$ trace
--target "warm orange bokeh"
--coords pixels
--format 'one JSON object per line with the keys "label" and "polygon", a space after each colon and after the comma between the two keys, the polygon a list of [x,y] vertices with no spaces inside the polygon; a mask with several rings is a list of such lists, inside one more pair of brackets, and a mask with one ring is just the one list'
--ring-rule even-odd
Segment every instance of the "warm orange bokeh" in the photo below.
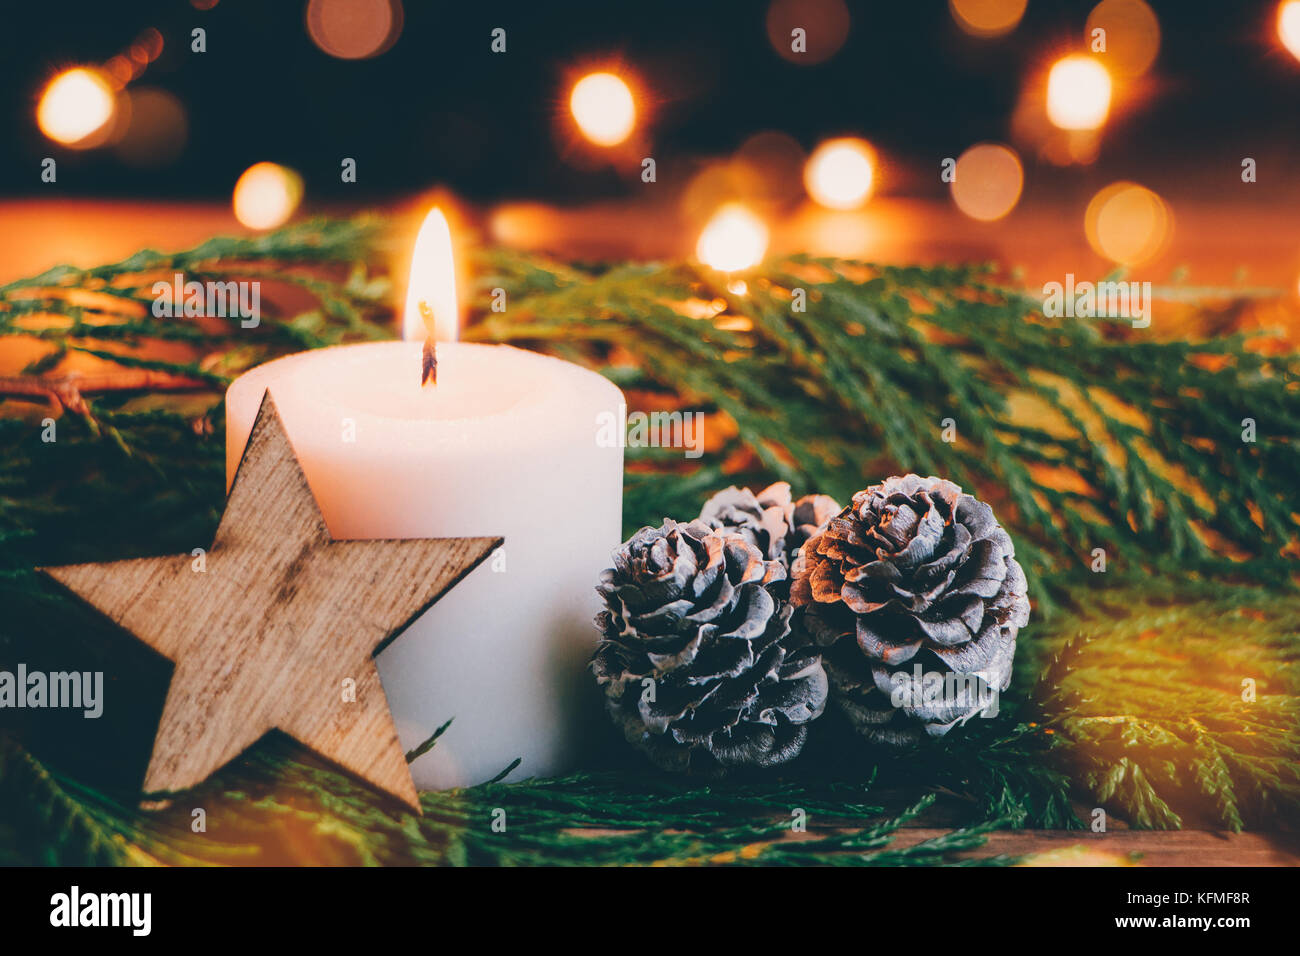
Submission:
{"label": "warm orange bokeh", "polygon": [[1085,213],[1085,230],[1089,244],[1099,254],[1117,263],[1128,266],[1139,265],[1155,257],[1164,247],[1171,231],[1171,216],[1165,202],[1153,191],[1132,182],[1116,182],[1098,192],[1090,202]]}
{"label": "warm orange bokeh", "polygon": [[974,36],[985,37],[999,36],[1010,32],[1019,24],[1027,5],[1027,0],[949,0],[950,11],[957,25],[964,31]]}
{"label": "warm orange bokeh", "polygon": [[259,230],[273,229],[287,221],[296,209],[302,197],[303,185],[301,177],[294,171],[274,163],[260,162],[245,171],[234,186],[233,207],[236,217],[246,227]]}
{"label": "warm orange bokeh", "polygon": [[1008,147],[993,143],[980,143],[966,150],[957,161],[954,180],[950,186],[954,202],[962,212],[974,219],[982,221],[994,221],[1007,215],[1017,205],[1023,186],[1023,169],[1017,153]]}
{"label": "warm orange bokeh", "polygon": [[65,145],[81,147],[99,144],[98,135],[108,128],[116,114],[116,96],[112,84],[99,70],[82,67],[65,70],[52,79],[43,92],[37,108],[37,122],[42,132],[52,140]]}
{"label": "warm orange bokeh", "polygon": [[1279,38],[1285,48],[1296,58],[1300,60],[1300,0],[1286,0],[1279,5],[1277,16],[1277,30]]}
{"label": "warm orange bokeh", "polygon": [[588,140],[599,146],[608,147],[624,142],[636,126],[636,104],[629,85],[619,76],[610,72],[599,72],[586,75],[575,84],[570,94],[570,110],[579,129]]}
{"label": "warm orange bokeh", "polygon": [[696,252],[700,261],[718,271],[733,272],[749,269],[760,263],[766,253],[769,237],[768,227],[756,216],[738,203],[721,208],[705,227],[700,236]]}
{"label": "warm orange bokeh", "polygon": [[1056,127],[1069,130],[1091,130],[1099,128],[1104,124],[1109,111],[1111,95],[1111,80],[1108,72],[1099,60],[1085,55],[1070,55],[1056,62],[1049,71],[1046,102],[1048,117]]}
{"label": "warm orange bokeh", "polygon": [[816,148],[808,160],[804,170],[804,182],[810,197],[819,204],[827,208],[841,210],[858,208],[866,202],[873,189],[876,163],[873,148],[864,140],[853,138],[842,138],[824,142]]}
{"label": "warm orange bokeh", "polygon": [[1105,64],[1113,74],[1123,77],[1136,77],[1146,72],[1152,65],[1159,51],[1161,39],[1159,21],[1150,6],[1142,0],[1103,0],[1089,14],[1085,31],[1091,42],[1094,31],[1100,29],[1105,31]]}

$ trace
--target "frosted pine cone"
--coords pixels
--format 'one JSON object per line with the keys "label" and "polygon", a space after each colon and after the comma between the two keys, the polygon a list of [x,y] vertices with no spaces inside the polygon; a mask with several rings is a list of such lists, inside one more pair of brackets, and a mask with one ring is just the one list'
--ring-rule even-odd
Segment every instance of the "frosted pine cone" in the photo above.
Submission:
{"label": "frosted pine cone", "polygon": [[1008,534],[997,523],[990,508],[947,480],[909,475],[891,478],[854,496],[853,502],[806,543],[792,571],[791,602],[801,608],[803,625],[823,647],[833,700],[863,735],[879,743],[903,744],[943,734],[985,708],[996,708],[996,695],[1009,686],[1017,632],[1029,619],[1026,581]]}
{"label": "frosted pine cone", "polygon": [[789,483],[777,482],[755,494],[747,488],[730,487],[712,496],[702,508],[699,518],[714,529],[730,529],[758,547],[768,560],[780,560],[788,566],[793,555],[822,524],[841,509],[839,504],[827,495],[806,495],[793,502]]}
{"label": "frosted pine cone", "polygon": [[644,527],[614,554],[614,567],[604,572],[598,589],[607,607],[595,619],[602,636],[591,664],[609,711],[629,741],[641,748],[660,766],[671,769],[711,769],[750,765],[764,767],[785,763],[801,751],[810,722],[824,711],[828,683],[817,651],[805,637],[790,631],[791,608],[780,595],[787,576],[781,562],[765,560],[759,549],[739,535],[716,532],[698,520],[685,525],[668,519],[660,528]]}

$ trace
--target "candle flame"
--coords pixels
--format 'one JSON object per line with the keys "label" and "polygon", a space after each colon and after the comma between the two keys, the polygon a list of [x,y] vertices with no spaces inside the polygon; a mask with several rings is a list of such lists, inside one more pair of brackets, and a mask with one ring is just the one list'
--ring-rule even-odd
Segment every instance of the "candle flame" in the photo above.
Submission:
{"label": "candle flame", "polygon": [[427,215],[419,231],[411,260],[402,331],[404,340],[457,341],[459,329],[459,313],[456,289],[455,267],[450,229],[446,216],[435,206]]}

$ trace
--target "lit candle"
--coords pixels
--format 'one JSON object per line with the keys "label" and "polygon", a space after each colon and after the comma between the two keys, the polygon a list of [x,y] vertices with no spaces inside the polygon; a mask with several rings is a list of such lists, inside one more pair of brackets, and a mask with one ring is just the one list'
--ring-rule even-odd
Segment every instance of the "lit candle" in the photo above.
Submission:
{"label": "lit candle", "polygon": [[[413,257],[402,341],[339,346],[301,353],[263,364],[237,379],[227,391],[227,482],[236,469],[264,391],[269,389],[330,531],[336,539],[502,535],[505,546],[445,595],[378,657],[379,670],[403,747],[411,750],[452,720],[431,750],[411,764],[417,787],[435,789],[481,783],[522,757],[517,776],[551,774],[569,767],[582,732],[580,703],[586,692],[585,665],[594,644],[595,582],[621,537],[622,449],[598,440],[600,421],[621,420],[622,392],[598,374],[554,358],[506,346],[458,343],[454,269],[445,221],[436,210],[427,218]],[[437,339],[437,384],[421,385],[421,350],[430,330]]]}

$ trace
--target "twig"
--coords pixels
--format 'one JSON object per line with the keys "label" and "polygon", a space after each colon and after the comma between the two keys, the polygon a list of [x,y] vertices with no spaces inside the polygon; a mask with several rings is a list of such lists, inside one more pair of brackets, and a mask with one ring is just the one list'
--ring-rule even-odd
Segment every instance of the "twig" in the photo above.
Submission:
{"label": "twig", "polygon": [[88,414],[85,394],[124,391],[182,391],[212,389],[211,383],[196,379],[151,369],[133,368],[118,371],[93,374],[73,373],[55,377],[37,376],[0,376],[0,397],[42,399],[49,402],[57,413],[65,411],[83,415]]}

